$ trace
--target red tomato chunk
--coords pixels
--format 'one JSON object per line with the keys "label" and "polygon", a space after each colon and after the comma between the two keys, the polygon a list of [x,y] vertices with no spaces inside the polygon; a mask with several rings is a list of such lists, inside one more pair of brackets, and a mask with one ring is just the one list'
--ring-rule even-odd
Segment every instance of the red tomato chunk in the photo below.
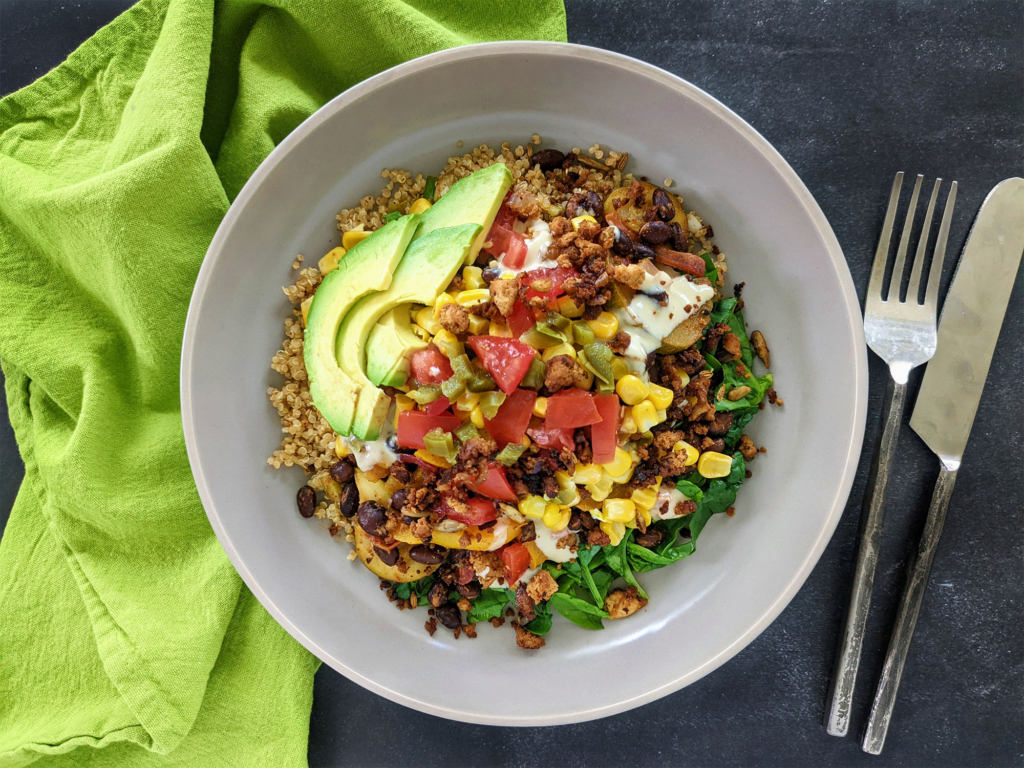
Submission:
{"label": "red tomato chunk", "polygon": [[510,585],[520,578],[530,565],[531,560],[529,551],[521,542],[516,542],[506,546],[500,550],[500,555],[505,567],[506,584]]}
{"label": "red tomato chunk", "polygon": [[594,397],[596,407],[601,417],[601,421],[591,425],[591,438],[593,454],[593,463],[600,464],[611,462],[614,458],[617,444],[619,425],[620,401],[617,395],[611,394],[609,395],[598,395]]}
{"label": "red tomato chunk", "polygon": [[526,374],[536,353],[531,347],[514,339],[489,336],[474,336],[467,339],[468,343],[501,390],[508,394],[513,393]]}
{"label": "red tomato chunk", "polygon": [[480,525],[495,520],[497,516],[495,504],[491,500],[479,498],[469,498],[466,503],[469,507],[469,512],[460,512],[453,509],[446,503],[443,504],[444,517],[469,525]]}
{"label": "red tomato chunk", "polygon": [[441,384],[453,375],[453,371],[447,358],[437,347],[432,344],[425,349],[417,351],[412,355],[410,363],[412,377],[421,385],[426,384]]}
{"label": "red tomato chunk", "polygon": [[566,389],[558,392],[548,398],[544,427],[551,429],[581,427],[601,422],[601,416],[595,404],[593,395],[589,392],[578,389]]}
{"label": "red tomato chunk", "polygon": [[505,469],[502,465],[493,462],[489,462],[486,475],[473,489],[478,493],[489,498],[515,503],[519,500],[508,481]]}
{"label": "red tomato chunk", "polygon": [[400,412],[398,418],[397,440],[400,446],[419,449],[426,448],[423,437],[433,429],[438,428],[445,432],[452,432],[461,425],[461,420],[453,414],[447,413],[436,415],[431,415],[423,411],[411,411]]}
{"label": "red tomato chunk", "polygon": [[518,389],[510,395],[500,407],[494,419],[485,421],[486,430],[501,448],[510,443],[519,443],[525,434],[531,418],[533,406],[538,394],[530,390]]}

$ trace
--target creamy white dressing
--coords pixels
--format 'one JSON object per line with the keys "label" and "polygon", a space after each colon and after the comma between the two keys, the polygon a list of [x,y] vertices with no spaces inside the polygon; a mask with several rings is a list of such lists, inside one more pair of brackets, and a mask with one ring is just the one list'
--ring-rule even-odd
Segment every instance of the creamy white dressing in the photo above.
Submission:
{"label": "creamy white dressing", "polygon": [[539,565],[537,568],[529,568],[514,582],[508,585],[509,587],[514,589],[519,583],[527,584],[540,569]]}
{"label": "creamy white dressing", "polygon": [[535,544],[548,559],[561,564],[572,560],[575,556],[568,547],[558,547],[558,542],[570,534],[567,528],[561,531],[555,531],[547,527],[540,519],[534,520],[536,535]]}
{"label": "creamy white dressing", "polygon": [[674,486],[661,486],[654,506],[651,510],[651,515],[653,520],[667,520],[681,517],[676,511],[678,504],[689,499]]}
{"label": "creamy white dressing", "polygon": [[[550,268],[557,267],[557,261],[546,259],[546,254],[553,241],[548,224],[542,219],[531,219],[527,221],[514,223],[514,232],[517,224],[523,227],[520,234],[524,234],[527,251],[523,266],[519,268],[513,268],[502,263],[503,269],[517,274],[535,269],[546,267]],[[505,254],[501,254],[503,259]]]}
{"label": "creamy white dressing", "polygon": [[371,441],[365,441],[352,436],[339,437],[341,443],[349,449],[359,469],[365,472],[371,470],[380,464],[388,467],[397,460],[397,455],[387,444],[388,439],[397,433],[394,426],[395,416],[395,406],[393,401],[392,403],[378,439]]}
{"label": "creamy white dressing", "polygon": [[495,524],[490,530],[494,537],[492,544],[488,547],[488,551],[494,551],[500,548],[506,544],[509,536],[509,523],[508,518],[503,516],[497,520]]}

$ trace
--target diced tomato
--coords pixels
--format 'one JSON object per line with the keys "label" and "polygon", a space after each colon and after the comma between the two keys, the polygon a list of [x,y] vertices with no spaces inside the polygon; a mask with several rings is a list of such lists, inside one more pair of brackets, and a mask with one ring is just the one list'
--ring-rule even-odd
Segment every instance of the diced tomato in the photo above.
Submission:
{"label": "diced tomato", "polygon": [[495,520],[497,516],[496,507],[492,500],[480,498],[469,498],[466,502],[470,509],[468,512],[460,512],[453,509],[446,503],[442,501],[442,509],[446,518],[469,525],[480,525]]}
{"label": "diced tomato", "polygon": [[527,433],[536,445],[543,448],[551,448],[569,451],[575,451],[574,428],[550,428],[543,426],[528,429]]}
{"label": "diced tomato", "polygon": [[592,393],[579,389],[573,388],[560,391],[548,398],[544,427],[549,428],[572,428],[581,427],[601,422],[601,416],[595,404]]}
{"label": "diced tomato", "polygon": [[620,401],[617,395],[610,394],[594,396],[594,402],[602,420],[591,425],[591,439],[593,454],[593,464],[604,464],[614,460],[617,443],[619,425]]}
{"label": "diced tomato", "polygon": [[431,344],[425,349],[416,351],[412,356],[410,362],[412,378],[420,384],[441,384],[453,375],[453,371],[447,358],[435,345]]}
{"label": "diced tomato", "polygon": [[420,449],[426,447],[423,440],[424,436],[433,429],[439,428],[446,432],[452,432],[462,424],[461,420],[453,414],[447,413],[432,416],[424,411],[411,410],[399,412],[398,419],[397,439],[400,446]]}
{"label": "diced tomato", "polygon": [[426,405],[424,409],[425,413],[434,416],[446,412],[451,404],[449,400],[445,395],[441,394],[434,400]]}
{"label": "diced tomato", "polygon": [[519,443],[525,434],[531,418],[533,406],[537,396],[536,392],[523,389],[518,389],[509,395],[499,409],[494,419],[485,421],[486,430],[501,448],[510,443]]}
{"label": "diced tomato", "polygon": [[474,486],[473,490],[482,495],[494,499],[516,503],[518,498],[507,479],[505,468],[501,465],[494,462],[490,462],[487,469],[487,473],[483,480]]}
{"label": "diced tomato", "polygon": [[512,393],[525,376],[536,353],[532,348],[515,339],[487,336],[476,336],[468,338],[468,343],[479,358],[481,363],[501,389],[508,394]]}
{"label": "diced tomato", "polygon": [[517,300],[514,305],[512,314],[507,319],[507,323],[513,334],[517,339],[524,333],[534,326],[536,321],[534,314],[521,300]]}
{"label": "diced tomato", "polygon": [[505,255],[501,260],[503,264],[511,269],[520,269],[525,263],[526,257],[528,253],[528,247],[523,236],[513,231],[510,234],[506,250]]}
{"label": "diced tomato", "polygon": [[502,548],[500,554],[503,563],[505,567],[505,578],[507,584],[512,584],[521,577],[529,567],[531,560],[529,551],[523,543],[519,542],[515,542]]}
{"label": "diced tomato", "polygon": [[508,201],[511,196],[511,190],[506,196],[496,215],[492,226],[499,226],[508,229],[512,229],[514,223],[517,219],[517,215],[509,208]]}
{"label": "diced tomato", "polygon": [[520,279],[523,284],[530,286],[538,280],[551,280],[551,287],[548,291],[540,293],[530,287],[527,292],[527,300],[534,297],[539,296],[553,300],[564,293],[563,285],[566,280],[576,274],[574,270],[561,267],[549,268],[545,267],[529,271],[523,274]]}

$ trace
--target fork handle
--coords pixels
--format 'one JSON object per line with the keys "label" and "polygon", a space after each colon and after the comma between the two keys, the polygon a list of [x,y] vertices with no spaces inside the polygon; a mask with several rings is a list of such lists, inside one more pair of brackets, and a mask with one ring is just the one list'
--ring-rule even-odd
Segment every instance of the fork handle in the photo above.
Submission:
{"label": "fork handle", "polygon": [[832,682],[829,707],[826,716],[826,730],[830,735],[845,736],[849,728],[851,706],[862,649],[867,618],[869,612],[883,526],[884,504],[891,463],[897,445],[907,389],[904,376],[903,383],[890,378],[887,394],[888,407],[882,433],[876,450],[860,519],[859,545],[847,616],[840,639]]}
{"label": "fork handle", "polygon": [[935,486],[928,514],[915,557],[909,565],[907,577],[896,621],[891,635],[881,676],[865,732],[862,747],[865,752],[876,755],[881,753],[894,706],[899,685],[930,574],[958,471],[943,465]]}

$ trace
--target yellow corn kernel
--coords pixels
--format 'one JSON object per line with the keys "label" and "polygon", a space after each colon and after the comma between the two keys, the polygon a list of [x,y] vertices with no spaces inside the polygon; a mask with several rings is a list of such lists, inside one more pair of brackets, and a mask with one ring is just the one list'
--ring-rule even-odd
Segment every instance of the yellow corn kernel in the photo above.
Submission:
{"label": "yellow corn kernel", "polygon": [[438,318],[440,315],[440,310],[445,304],[455,303],[456,299],[452,294],[445,292],[441,292],[438,296],[433,305],[433,317]]}
{"label": "yellow corn kernel", "polygon": [[417,312],[415,318],[416,323],[430,334],[435,334],[442,329],[440,324],[434,316],[434,311],[433,307],[424,307]]}
{"label": "yellow corn kernel", "polygon": [[652,383],[648,386],[650,392],[649,397],[651,401],[657,409],[662,410],[667,409],[671,404],[675,395],[672,390]]}
{"label": "yellow corn kernel", "polygon": [[[645,528],[651,524],[652,519],[650,510],[639,508],[637,508],[637,515],[643,519]],[[636,528],[638,527],[635,516],[634,519],[624,524],[627,528]]]}
{"label": "yellow corn kernel", "polygon": [[584,390],[590,390],[594,383],[594,374],[588,368],[588,361],[585,353],[582,349],[577,351],[577,361],[583,369],[585,377],[573,383],[573,387]]}
{"label": "yellow corn kernel", "polygon": [[456,410],[467,411],[471,412],[475,408],[478,406],[480,399],[480,394],[467,391],[457,398],[455,405]]}
{"label": "yellow corn kernel", "polygon": [[593,332],[596,338],[603,340],[609,340],[615,337],[619,327],[619,323],[618,319],[614,314],[604,311],[596,319],[585,321]]}
{"label": "yellow corn kernel", "polygon": [[622,447],[616,447],[614,457],[612,461],[601,466],[609,475],[613,477],[621,475],[629,469],[632,463],[632,458]]}
{"label": "yellow corn kernel", "polygon": [[533,415],[543,419],[546,417],[547,399],[546,397],[537,397],[533,406]]}
{"label": "yellow corn kernel", "polygon": [[545,509],[548,503],[541,497],[532,495],[518,502],[518,508],[521,514],[532,519],[541,519],[545,513]]}
{"label": "yellow corn kernel", "polygon": [[442,353],[451,360],[463,354],[465,350],[464,346],[454,334],[442,328],[434,334],[434,342]]}
{"label": "yellow corn kernel", "polygon": [[416,408],[416,403],[409,395],[399,394],[395,396],[396,411],[401,412],[413,410]]}
{"label": "yellow corn kernel", "polygon": [[614,522],[625,523],[633,520],[636,512],[636,505],[631,499],[606,499],[603,504],[603,515],[606,522]]}
{"label": "yellow corn kernel", "polygon": [[559,531],[564,530],[568,525],[571,514],[570,508],[566,506],[562,506],[555,504],[547,504],[545,510],[542,520],[545,526],[552,530]]}
{"label": "yellow corn kernel", "polygon": [[300,306],[303,324],[305,326],[308,322],[308,316],[309,310],[313,299],[312,295],[302,302]]}
{"label": "yellow corn kernel", "polygon": [[476,315],[470,314],[469,317],[469,330],[471,335],[482,335],[487,333],[489,324],[488,319]]}
{"label": "yellow corn kernel", "polygon": [[605,473],[600,479],[595,482],[585,485],[586,489],[590,492],[592,500],[599,502],[605,500],[610,494],[615,482],[612,478]]}
{"label": "yellow corn kernel", "polygon": [[467,289],[478,289],[485,288],[486,285],[482,277],[482,268],[474,266],[467,266],[462,271],[462,275],[463,281]]}
{"label": "yellow corn kernel", "polygon": [[631,413],[627,411],[627,412],[624,416],[620,425],[620,434],[630,435],[634,434],[638,431],[636,423]]}
{"label": "yellow corn kernel", "polygon": [[613,356],[611,363],[613,378],[617,381],[629,374],[629,369],[624,359],[618,356]]}
{"label": "yellow corn kernel", "polygon": [[344,458],[352,454],[350,450],[340,439],[336,440],[335,451],[336,455],[340,458]]}
{"label": "yellow corn kernel", "polygon": [[584,306],[578,305],[570,296],[563,296],[558,299],[558,312],[565,317],[574,319],[582,316],[585,310]]}
{"label": "yellow corn kernel", "polygon": [[657,416],[657,410],[652,403],[646,400],[633,406],[631,410],[632,417],[636,424],[637,430],[641,432],[647,432],[659,423]]}
{"label": "yellow corn kernel", "polygon": [[532,443],[532,442],[529,436],[524,434],[519,443],[523,448],[528,449]]}
{"label": "yellow corn kernel", "polygon": [[482,411],[478,406],[471,409],[470,416],[471,422],[479,429],[483,429],[485,426],[485,419]]}
{"label": "yellow corn kernel", "polygon": [[363,230],[361,224],[359,228],[344,233],[342,239],[342,244],[346,251],[350,250],[363,240],[369,237],[372,233]]}
{"label": "yellow corn kernel", "polygon": [[651,487],[641,489],[637,489],[633,491],[630,498],[639,510],[650,510],[655,504],[657,500],[658,492],[655,488]]}
{"label": "yellow corn kernel", "polygon": [[428,210],[433,205],[430,201],[424,198],[420,198],[413,202],[409,209],[409,214],[421,214]]}
{"label": "yellow corn kernel", "polygon": [[457,303],[464,307],[469,307],[484,303],[490,300],[490,293],[488,289],[484,288],[478,288],[476,289],[464,290],[458,293],[456,297]]}
{"label": "yellow corn kernel", "polygon": [[330,272],[337,268],[339,261],[346,254],[346,249],[342,247],[336,247],[330,251],[318,261],[318,268],[322,275],[326,275]]}
{"label": "yellow corn kernel", "polygon": [[506,324],[491,320],[489,324],[488,335],[504,338],[512,338],[513,335],[511,329]]}
{"label": "yellow corn kernel", "polygon": [[566,355],[576,360],[577,355],[576,351],[571,344],[564,343],[544,349],[542,353],[542,360],[546,362],[560,355]]}
{"label": "yellow corn kernel", "polygon": [[446,459],[444,457],[438,456],[425,449],[418,449],[414,455],[424,461],[435,466],[442,468],[448,468],[453,465]]}
{"label": "yellow corn kernel", "polygon": [[603,476],[603,470],[600,465],[590,464],[581,464],[576,467],[573,479],[575,484],[580,485],[586,485],[599,482]]}
{"label": "yellow corn kernel", "polygon": [[611,546],[617,546],[621,541],[625,534],[625,527],[623,523],[613,522],[600,522],[600,529],[609,536],[611,542]]}
{"label": "yellow corn kernel", "polygon": [[685,451],[686,457],[685,466],[691,466],[697,463],[699,456],[699,451],[692,445],[684,441],[679,441],[673,446],[673,451],[676,452]]}
{"label": "yellow corn kernel", "polygon": [[681,384],[680,389],[686,387],[690,381],[690,377],[683,371],[677,369],[677,374],[681,380]]}
{"label": "yellow corn kernel", "polygon": [[720,478],[728,476],[731,470],[733,458],[724,454],[712,451],[707,451],[700,455],[697,466],[698,471],[703,477],[710,478]]}
{"label": "yellow corn kernel", "polygon": [[618,380],[615,387],[615,391],[626,405],[635,405],[645,400],[648,396],[650,392],[649,386],[642,380],[638,377],[632,374],[627,374]]}
{"label": "yellow corn kernel", "polygon": [[686,396],[686,400],[691,406],[696,405],[697,401],[697,397],[695,396]]}
{"label": "yellow corn kernel", "polygon": [[414,323],[411,325],[411,329],[415,335],[423,341],[429,344],[431,340],[430,332],[418,324]]}
{"label": "yellow corn kernel", "polygon": [[578,230],[580,225],[583,221],[590,221],[596,224],[598,223],[594,217],[590,215],[581,215],[571,219],[571,223],[574,229],[574,230]]}

